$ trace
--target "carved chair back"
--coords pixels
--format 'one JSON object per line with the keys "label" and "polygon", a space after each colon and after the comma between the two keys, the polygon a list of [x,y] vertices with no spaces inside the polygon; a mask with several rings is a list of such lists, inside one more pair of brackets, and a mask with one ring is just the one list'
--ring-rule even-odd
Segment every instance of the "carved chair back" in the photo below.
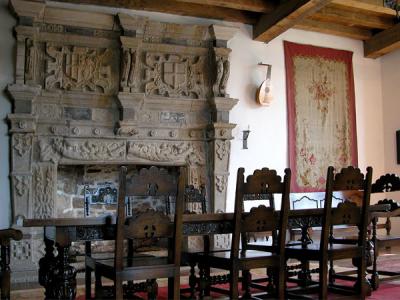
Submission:
{"label": "carved chair back", "polygon": [[[351,166],[342,169],[339,173],[334,174],[334,167],[329,167],[327,171],[327,176],[325,197],[324,216],[322,222],[322,233],[320,243],[323,255],[326,253],[328,246],[328,242],[333,239],[333,226],[340,225],[347,225],[356,226],[358,230],[357,244],[360,246],[365,243],[368,220],[368,209],[370,202],[372,172],[372,168],[368,166],[365,176],[361,173],[360,169]],[[335,191],[357,191],[362,192],[362,201],[360,206],[353,202],[346,200],[333,209],[332,206],[332,193]]]}
{"label": "carved chair back", "polygon": [[[400,179],[397,175],[393,174],[387,174],[383,175],[373,183],[371,189],[371,193],[378,193],[399,192],[400,190]],[[373,224],[373,231],[376,236],[376,229],[385,229],[388,236],[391,232],[391,217],[396,217],[400,215],[400,209],[399,204],[392,199],[384,199],[380,199],[377,203],[384,204],[390,204],[390,212],[391,213],[387,214],[385,223],[378,224],[378,218],[375,218],[372,220]]]}
{"label": "carved chair back", "polygon": [[[134,174],[127,181],[126,193],[129,198],[140,197],[149,197],[161,199],[163,205],[165,205],[165,211],[167,214],[171,214],[170,204],[171,198],[176,198],[177,192],[177,178],[176,174],[171,174],[167,169],[154,166],[149,167],[151,168],[141,168],[138,173]],[[130,204],[130,199],[128,199],[128,204]],[[133,211],[135,211],[135,207],[133,207]]]}
{"label": "carved chair back", "polygon": [[[173,243],[172,253],[168,256],[173,258],[172,263],[179,267],[180,263],[182,236],[182,218],[184,199],[183,201],[186,176],[186,169],[183,167],[180,168],[177,197],[174,218],[174,223],[165,212],[150,210],[134,213],[133,217],[126,217],[124,206],[127,193],[135,190],[127,187],[127,169],[124,165],[120,170],[119,183],[120,183],[118,199],[117,216],[115,267],[117,272],[123,270],[124,239],[141,239],[164,238],[172,239]],[[130,251],[127,256],[132,256],[135,254]]]}
{"label": "carved chair back", "polygon": [[[238,258],[240,238],[242,241],[242,253],[248,249],[246,234],[253,232],[260,232],[271,231],[279,234],[272,235],[274,239],[272,248],[268,249],[279,254],[284,251],[287,225],[289,208],[290,179],[291,175],[290,169],[285,169],[285,174],[283,179],[273,170],[266,168],[259,170],[255,170],[253,174],[248,176],[245,182],[244,177],[244,168],[239,168],[237,175],[236,195],[234,217],[234,226],[231,249],[231,258]],[[281,210],[276,212],[274,202],[268,207],[262,204],[256,207],[252,207],[248,213],[244,213],[244,202],[248,201],[264,199],[271,200],[274,194],[281,196]]]}

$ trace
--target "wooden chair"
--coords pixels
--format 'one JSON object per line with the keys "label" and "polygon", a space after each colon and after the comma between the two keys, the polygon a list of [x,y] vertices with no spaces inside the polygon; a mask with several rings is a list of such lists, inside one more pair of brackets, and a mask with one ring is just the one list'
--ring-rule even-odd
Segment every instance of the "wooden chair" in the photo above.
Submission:
{"label": "wooden chair", "polygon": [[[260,268],[274,268],[274,272],[275,282],[278,287],[273,296],[283,299],[284,297],[285,260],[284,255],[286,232],[288,218],[289,204],[290,180],[290,170],[286,168],[284,179],[277,175],[275,170],[270,170],[266,168],[254,171],[252,175],[248,176],[246,182],[244,178],[244,168],[239,168],[237,175],[237,179],[233,231],[231,249],[226,251],[212,251],[208,253],[204,253],[201,258],[200,271],[201,274],[206,274],[208,268],[216,268],[230,271],[230,275],[229,290],[213,287],[212,290],[220,293],[227,294],[232,299],[238,299],[238,293],[239,271],[242,271],[243,275],[242,281],[244,292],[244,298],[251,297],[249,288],[250,280],[249,273],[251,269]],[[248,233],[257,232],[265,232],[267,231],[280,233],[274,236],[274,240],[269,248],[263,247],[257,250],[249,250],[245,241]],[[268,207],[261,205],[254,207],[247,213],[243,211],[245,197],[254,200],[263,199],[264,196],[270,194],[280,194],[282,201],[280,213],[272,207]],[[239,248],[240,240],[245,243],[241,251]],[[203,290],[200,295],[207,294]]]}
{"label": "wooden chair", "polygon": [[[133,205],[145,199],[151,198],[153,200],[157,200],[157,207],[164,211],[167,215],[171,214],[170,204],[173,198],[175,202],[177,194],[177,178],[176,174],[170,174],[167,169],[154,166],[148,167],[150,168],[143,167],[132,174],[132,176],[126,178],[126,195],[125,204],[126,216],[130,216],[134,212],[138,212],[138,208]],[[132,256],[135,251],[144,252],[142,251],[153,250],[156,248],[151,238],[144,241],[136,240],[134,245],[133,239],[128,239],[128,256]],[[87,241],[85,244],[85,256],[95,256],[96,260],[104,259],[108,260],[113,257],[112,253],[100,253],[92,254],[91,241]],[[91,294],[91,279],[92,269],[90,265],[85,264],[85,282],[86,298],[90,300]],[[167,244],[163,246],[167,249]]]}
{"label": "wooden chair", "polygon": [[[375,291],[379,286],[380,281],[384,281],[398,279],[400,278],[400,272],[395,272],[380,270],[378,270],[377,263],[377,259],[379,255],[379,251],[383,249],[390,249],[391,246],[400,245],[400,236],[391,233],[391,217],[400,217],[400,208],[397,203],[390,199],[384,199],[377,202],[385,204],[386,203],[391,205],[391,209],[387,212],[374,212],[372,215],[372,235],[370,238],[373,244],[373,250],[372,269],[367,271],[372,274],[371,276],[371,286]],[[378,179],[372,184],[371,191],[373,193],[384,193],[400,191],[400,178],[394,174],[385,174]],[[385,223],[379,223],[380,218],[385,219]],[[383,234],[378,232],[379,229],[384,229],[385,231]],[[380,278],[380,275],[384,275],[385,277]]]}
{"label": "wooden chair", "polygon": [[0,265],[1,299],[4,300],[10,300],[10,278],[11,272],[9,264],[10,264],[10,241],[15,240],[17,241],[22,239],[22,233],[20,230],[12,229],[5,229],[0,231],[0,235],[1,257]]}
{"label": "wooden chair", "polygon": [[[94,270],[96,279],[95,288],[96,298],[100,298],[106,294],[100,278],[105,277],[114,281],[115,285],[113,292],[115,299],[122,299],[124,295],[123,282],[129,281],[146,280],[142,284],[147,286],[149,290],[149,298],[155,299],[157,292],[155,278],[169,278],[169,287],[168,291],[170,299],[179,299],[180,273],[180,268],[182,237],[183,193],[186,174],[185,169],[181,167],[180,172],[176,205],[174,223],[171,222],[169,216],[163,212],[151,210],[136,213],[131,217],[125,217],[125,201],[128,189],[126,186],[126,177],[127,167],[121,167],[120,176],[120,183],[118,200],[115,249],[115,256],[113,260],[97,260],[90,256],[86,256],[86,264]],[[161,238],[167,238],[172,240],[173,242],[168,256],[152,256],[133,253],[129,253],[128,257],[124,257],[124,239],[159,239]],[[132,289],[129,285],[125,285],[125,291]]]}
{"label": "wooden chair", "polygon": [[[184,214],[195,214],[199,213],[203,214],[207,213],[207,203],[205,191],[205,187],[198,189],[191,185],[185,186],[184,201]],[[181,266],[190,266],[189,287],[181,289],[181,295],[184,297],[185,294],[190,294],[190,299],[195,299],[196,286],[198,283],[198,279],[195,274],[195,268],[198,263],[197,255],[199,250],[197,249],[190,249],[188,239],[185,239],[184,247],[185,245],[188,248],[182,251]],[[210,246],[210,241],[209,236],[203,236],[203,245],[204,249],[208,249]],[[175,205],[170,204],[170,208]]]}
{"label": "wooden chair", "polygon": [[[301,245],[291,245],[286,248],[286,258],[294,258],[301,261],[319,261],[319,280],[318,284],[306,287],[309,291],[318,290],[320,299],[326,299],[328,287],[328,261],[350,258],[357,260],[357,275],[356,290],[352,287],[341,287],[332,282],[329,283],[330,288],[339,292],[349,293],[356,292],[364,299],[366,292],[366,277],[365,279],[366,267],[365,254],[368,219],[368,210],[370,199],[371,188],[372,168],[368,166],[365,178],[358,168],[351,167],[343,168],[340,173],[334,174],[334,167],[328,167],[327,176],[324,211],[322,222],[321,238],[319,243],[314,243],[310,244],[305,247]],[[336,208],[332,208],[332,195],[333,191],[347,191],[350,190],[363,191],[362,207],[357,206],[354,202],[346,201],[339,204]],[[333,228],[338,225],[356,226],[358,229],[357,239],[335,239],[333,235]],[[304,290],[299,288],[290,290],[296,292]]]}

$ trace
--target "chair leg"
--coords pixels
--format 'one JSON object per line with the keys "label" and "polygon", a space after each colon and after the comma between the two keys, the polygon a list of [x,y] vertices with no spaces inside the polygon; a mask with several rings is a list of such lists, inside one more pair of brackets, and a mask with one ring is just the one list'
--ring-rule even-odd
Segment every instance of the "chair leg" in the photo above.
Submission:
{"label": "chair leg", "polygon": [[85,295],[86,299],[91,299],[91,269],[89,267],[85,267]]}
{"label": "chair leg", "polygon": [[118,300],[123,300],[123,284],[122,279],[117,276],[117,278],[115,280],[115,299]]}
{"label": "chair leg", "polygon": [[195,269],[196,263],[193,261],[192,261],[188,264],[190,264],[190,272],[189,281],[190,293],[190,297],[191,299],[195,299],[195,295],[197,279],[195,273]]}
{"label": "chair leg", "polygon": [[365,299],[367,292],[367,290],[369,283],[366,278],[366,262],[364,257],[363,256],[360,260],[358,270],[358,279],[357,279],[359,286],[358,285],[360,295],[360,299]]}
{"label": "chair leg", "polygon": [[238,299],[238,294],[239,296],[238,289],[238,285],[239,279],[238,281],[239,276],[239,272],[238,268],[236,264],[233,264],[232,268],[231,266],[230,277],[230,299]]}
{"label": "chair leg", "polygon": [[285,286],[286,282],[285,278],[286,274],[286,270],[285,266],[281,267],[280,267],[278,272],[278,276],[277,281],[278,279],[277,294],[277,298],[281,300],[285,299]]}
{"label": "chair leg", "polygon": [[251,279],[251,274],[249,270],[243,270],[242,273],[242,290],[244,290],[244,293],[242,297],[244,299],[251,299],[250,287]]}
{"label": "chair leg", "polygon": [[328,268],[327,261],[325,260],[323,260],[319,262],[319,282],[320,286],[319,293],[319,299],[327,299],[328,281],[327,283],[328,277]]}
{"label": "chair leg", "polygon": [[[151,279],[146,281],[147,285],[147,289],[148,299],[151,300],[155,300],[157,299],[158,291],[158,284],[156,280],[157,279]],[[170,282],[168,285],[168,290],[169,298],[171,298],[169,288],[170,290]],[[170,281],[170,279],[167,280]]]}
{"label": "chair leg", "polygon": [[95,274],[95,299],[101,299],[102,297],[102,286],[101,277],[96,271]]}

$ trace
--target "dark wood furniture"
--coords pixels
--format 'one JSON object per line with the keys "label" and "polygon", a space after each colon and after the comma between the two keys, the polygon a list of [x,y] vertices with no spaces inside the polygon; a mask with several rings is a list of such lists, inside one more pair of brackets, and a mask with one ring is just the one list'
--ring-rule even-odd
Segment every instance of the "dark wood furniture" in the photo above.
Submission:
{"label": "dark wood furniture", "polygon": [[[43,227],[44,231],[45,253],[39,264],[39,276],[47,278],[55,278],[64,285],[54,283],[39,279],[41,284],[45,289],[45,295],[55,295],[50,299],[74,299],[76,292],[76,279],[68,273],[60,272],[60,270],[75,270],[69,263],[68,250],[72,242],[83,241],[115,240],[115,218],[108,216],[101,217],[92,217],[80,219],[74,218],[25,219],[23,222],[23,227]],[[182,219],[183,223],[183,236],[199,236],[217,234],[227,234],[232,233],[233,229],[232,223],[233,219],[233,213],[208,213],[206,214],[184,214]],[[308,242],[308,230],[309,226],[320,226],[322,222],[323,209],[298,209],[300,210],[289,210],[288,228],[296,228],[301,227],[305,246]],[[370,205],[370,212],[384,211],[388,210],[389,205]],[[54,256],[54,247],[56,247],[58,255]],[[77,274],[72,271],[72,275]]]}
{"label": "dark wood furniture", "polygon": [[[276,171],[267,169],[257,170],[245,180],[243,168],[239,168],[237,175],[237,180],[235,202],[235,208],[233,220],[233,232],[231,244],[231,249],[226,251],[213,251],[203,254],[200,260],[200,274],[205,274],[211,268],[229,270],[230,274],[229,290],[222,289],[213,287],[213,291],[229,295],[230,299],[238,299],[239,293],[238,289],[239,275],[239,271],[242,271],[242,283],[244,291],[244,298],[251,298],[249,285],[251,280],[250,275],[250,270],[258,268],[274,268],[274,281],[277,287],[272,296],[284,299],[285,269],[285,261],[284,254],[289,205],[290,181],[290,170],[286,168],[284,179],[277,175]],[[265,199],[267,194],[280,194],[281,198],[281,209],[278,213],[272,206],[259,205],[258,207],[252,207],[248,213],[244,215],[244,199],[249,196],[254,200]],[[259,232],[268,232],[278,232],[269,248],[264,246],[248,249],[246,241],[248,233]],[[242,239],[242,250],[239,249],[240,242]],[[202,296],[206,293],[201,291],[200,296]]]}
{"label": "dark wood furniture", "polygon": [[[373,244],[373,250],[372,269],[367,270],[371,275],[371,286],[375,291],[379,286],[380,281],[392,280],[400,278],[400,271],[396,272],[378,270],[377,261],[379,255],[379,251],[384,248],[388,248],[395,245],[400,245],[400,235],[391,234],[391,218],[400,216],[400,207],[392,199],[383,199],[377,203],[385,203],[390,205],[391,207],[390,211],[384,212],[375,212],[371,214],[372,224],[372,235],[370,238]],[[372,184],[371,191],[373,193],[384,193],[400,191],[400,178],[394,174],[385,174],[378,179]],[[380,218],[385,219],[385,223],[380,223],[378,222]],[[378,229],[384,229],[385,233],[378,233]],[[386,277],[381,277],[378,275],[383,275]]]}
{"label": "dark wood furniture", "polygon": [[[166,168],[152,166],[148,168],[143,167],[138,170],[129,170],[126,177],[126,189],[125,210],[126,215],[131,217],[132,213],[137,213],[144,210],[143,201],[144,200],[152,199],[158,208],[162,208],[166,214],[172,214],[170,205],[171,205],[172,200],[174,204],[177,194],[177,174],[170,174]],[[132,239],[128,239],[128,255],[132,256],[135,251],[140,251],[144,249],[148,250],[151,246],[151,240],[139,241],[134,245],[134,241]],[[88,300],[91,296],[91,280],[92,268],[87,265],[85,266],[86,296]],[[91,250],[91,242],[86,240],[85,247],[85,253],[89,256],[96,255],[98,260],[102,257],[107,260],[114,256],[106,257],[110,255],[98,254],[93,254]],[[142,202],[142,205],[133,205],[139,202]],[[144,289],[144,285],[140,286]]]}
{"label": "dark wood furniture", "polygon": [[17,241],[22,239],[22,233],[20,230],[12,229],[6,229],[0,230],[0,234],[1,256],[0,266],[1,298],[3,300],[10,299],[10,277],[11,273],[10,266],[10,241],[15,240]]}
{"label": "dark wood furniture", "polygon": [[[116,299],[123,299],[124,295],[123,282],[127,281],[146,280],[151,289],[148,294],[150,299],[155,299],[157,294],[157,290],[153,287],[156,278],[166,278],[173,283],[169,286],[173,288],[169,292],[169,298],[174,299],[179,299],[180,277],[180,267],[182,240],[182,226],[184,183],[186,177],[183,167],[180,171],[178,193],[175,208],[175,213],[174,222],[171,224],[169,216],[163,212],[152,210],[134,213],[132,217],[126,217],[125,210],[125,200],[128,195],[129,190],[126,186],[126,179],[127,167],[121,167],[119,181],[119,189],[115,238],[115,256],[113,260],[97,260],[90,256],[86,256],[86,264],[94,269],[96,281],[95,286],[95,294],[96,298],[102,298],[103,294],[103,289],[101,278],[105,277],[114,281],[115,286],[114,293]],[[157,256],[128,253],[128,257],[124,257],[124,241],[127,239],[159,239],[161,238],[167,238],[172,240],[170,252],[168,256]]]}
{"label": "dark wood furniture", "polygon": [[[198,285],[199,280],[195,273],[195,268],[198,263],[197,255],[200,249],[190,249],[189,241],[187,240],[191,237],[185,237],[184,250],[182,250],[182,254],[181,263],[182,266],[190,266],[189,284],[189,288],[181,288],[181,294],[184,298],[187,293],[190,299],[195,299],[196,286]],[[191,185],[185,186],[184,199],[184,214],[207,214],[207,203],[205,191],[205,187],[198,189]],[[203,249],[210,249],[210,239],[208,235],[204,235],[202,241],[203,245]],[[175,206],[172,203],[169,207]],[[196,241],[200,242],[199,240]]]}
{"label": "dark wood furniture", "polygon": [[[320,243],[313,243],[306,245],[289,245],[286,249],[286,257],[300,260],[301,261],[319,261],[319,281],[317,285],[306,287],[310,290],[318,290],[320,299],[326,299],[328,287],[328,261],[350,258],[357,260],[357,280],[355,288],[352,287],[348,288],[336,285],[333,280],[329,280],[329,284],[330,288],[343,292],[355,292],[359,294],[362,299],[366,294],[366,280],[365,276],[366,270],[365,254],[366,242],[366,235],[368,220],[368,209],[369,205],[371,188],[372,168],[368,166],[365,178],[358,168],[350,167],[342,169],[339,173],[334,174],[334,167],[329,167],[327,173],[324,213],[322,221],[322,227]],[[346,201],[339,204],[337,208],[332,208],[332,191],[350,190],[363,191],[363,199],[361,207],[357,206],[354,202]],[[357,239],[336,239],[333,235],[333,228],[338,225],[354,226],[358,227],[358,232]]]}

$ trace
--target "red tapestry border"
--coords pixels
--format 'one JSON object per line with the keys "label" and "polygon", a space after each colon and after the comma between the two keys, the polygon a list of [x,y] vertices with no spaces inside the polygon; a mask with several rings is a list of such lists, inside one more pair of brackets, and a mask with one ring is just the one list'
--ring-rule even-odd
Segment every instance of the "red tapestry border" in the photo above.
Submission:
{"label": "red tapestry border", "polygon": [[334,49],[294,43],[292,42],[284,41],[285,66],[286,72],[286,85],[287,101],[288,123],[288,136],[289,158],[289,165],[294,175],[292,178],[292,192],[316,192],[321,191],[321,189],[313,188],[303,188],[298,185],[295,179],[297,173],[296,162],[297,155],[296,150],[295,118],[296,116],[295,99],[296,89],[295,91],[294,72],[293,57],[298,56],[304,56],[319,57],[332,60],[341,61],[345,63],[347,67],[347,71],[348,76],[347,80],[348,84],[349,108],[349,115],[351,118],[351,123],[352,127],[350,131],[352,144],[351,151],[352,165],[357,167],[358,161],[357,147],[356,118],[355,101],[354,82],[352,62],[353,53],[350,51]]}

